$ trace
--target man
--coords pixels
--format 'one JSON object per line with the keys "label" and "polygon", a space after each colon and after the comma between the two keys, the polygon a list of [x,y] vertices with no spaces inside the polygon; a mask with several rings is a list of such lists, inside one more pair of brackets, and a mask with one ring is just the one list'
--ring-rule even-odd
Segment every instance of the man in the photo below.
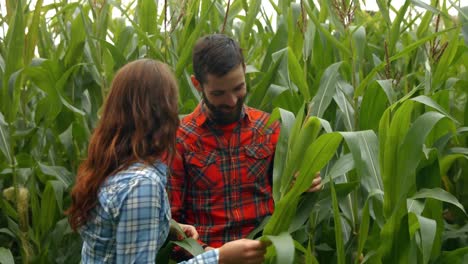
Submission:
{"label": "man", "polygon": [[[269,127],[265,126],[269,118],[269,114],[244,105],[247,89],[245,79],[245,66],[242,50],[234,40],[224,35],[216,34],[200,38],[193,49],[193,74],[191,80],[196,89],[202,93],[202,100],[193,112],[182,119],[177,135],[177,155],[172,164],[173,171],[168,182],[168,188],[173,218],[179,222],[192,224],[197,228],[201,240],[211,247],[218,247],[228,241],[245,237],[267,216],[272,214],[274,207],[272,195],[272,160],[280,130],[278,121]],[[312,184],[311,191],[319,190],[321,185],[319,176]]]}

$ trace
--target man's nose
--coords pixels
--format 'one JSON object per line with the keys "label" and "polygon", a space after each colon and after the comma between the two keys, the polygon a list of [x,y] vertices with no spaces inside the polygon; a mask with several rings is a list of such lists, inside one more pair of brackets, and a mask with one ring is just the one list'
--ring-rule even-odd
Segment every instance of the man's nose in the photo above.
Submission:
{"label": "man's nose", "polygon": [[232,94],[233,95],[228,95],[226,101],[227,99],[226,104],[230,107],[235,107],[237,103],[238,99],[236,95]]}

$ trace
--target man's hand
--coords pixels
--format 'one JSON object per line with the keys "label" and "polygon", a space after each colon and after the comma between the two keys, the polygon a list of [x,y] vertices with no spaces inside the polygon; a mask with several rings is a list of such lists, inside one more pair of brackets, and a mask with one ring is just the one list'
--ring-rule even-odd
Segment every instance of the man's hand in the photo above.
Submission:
{"label": "man's hand", "polygon": [[312,182],[312,183],[311,187],[305,192],[316,192],[321,190],[323,186],[321,183],[321,177],[320,172],[317,172]]}
{"label": "man's hand", "polygon": [[188,237],[192,238],[196,240],[199,238],[199,235],[197,231],[194,226],[190,225],[182,224],[179,223],[179,225],[184,232],[187,236]]}
{"label": "man's hand", "polygon": [[[320,172],[318,172],[316,173],[311,185],[308,190],[305,191],[308,192],[315,192],[320,191],[323,187],[323,185],[321,183],[322,179],[321,178]],[[295,184],[295,180],[297,177],[299,173],[298,172],[294,174],[293,184]]]}
{"label": "man's hand", "polygon": [[260,241],[254,240],[244,239],[240,239],[225,244],[219,248],[219,264],[235,264],[239,263],[252,264],[262,263],[264,260],[264,255],[266,252],[266,248],[268,244]]}

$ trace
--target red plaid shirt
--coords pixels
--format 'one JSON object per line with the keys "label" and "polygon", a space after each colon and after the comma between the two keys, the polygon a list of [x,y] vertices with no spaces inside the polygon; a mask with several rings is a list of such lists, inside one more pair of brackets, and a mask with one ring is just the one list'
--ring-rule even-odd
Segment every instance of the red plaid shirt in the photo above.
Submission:
{"label": "red plaid shirt", "polygon": [[271,215],[274,209],[272,194],[271,164],[280,130],[278,121],[268,127],[265,127],[270,115],[259,110],[244,106],[242,118],[234,127],[229,140],[223,134],[223,130],[207,118],[204,108],[200,103],[193,112],[182,119],[177,135],[177,154],[172,164],[173,170],[168,182],[168,189],[172,212],[172,217],[178,222],[191,224],[195,226],[199,233],[202,241],[213,247],[218,247],[229,241],[246,237],[267,215]]}

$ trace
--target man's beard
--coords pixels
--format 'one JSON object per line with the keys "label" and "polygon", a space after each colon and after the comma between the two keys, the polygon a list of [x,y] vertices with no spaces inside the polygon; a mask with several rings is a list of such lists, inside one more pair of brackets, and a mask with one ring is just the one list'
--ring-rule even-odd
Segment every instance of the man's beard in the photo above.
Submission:
{"label": "man's beard", "polygon": [[[211,120],[212,120],[217,124],[221,125],[225,125],[233,123],[239,120],[241,115],[245,97],[239,98],[237,102],[234,110],[229,107],[230,106],[224,105],[216,106],[211,103],[206,97],[205,93],[202,91],[202,96],[204,103],[211,113],[209,115]],[[231,112],[225,112],[226,110]]]}

